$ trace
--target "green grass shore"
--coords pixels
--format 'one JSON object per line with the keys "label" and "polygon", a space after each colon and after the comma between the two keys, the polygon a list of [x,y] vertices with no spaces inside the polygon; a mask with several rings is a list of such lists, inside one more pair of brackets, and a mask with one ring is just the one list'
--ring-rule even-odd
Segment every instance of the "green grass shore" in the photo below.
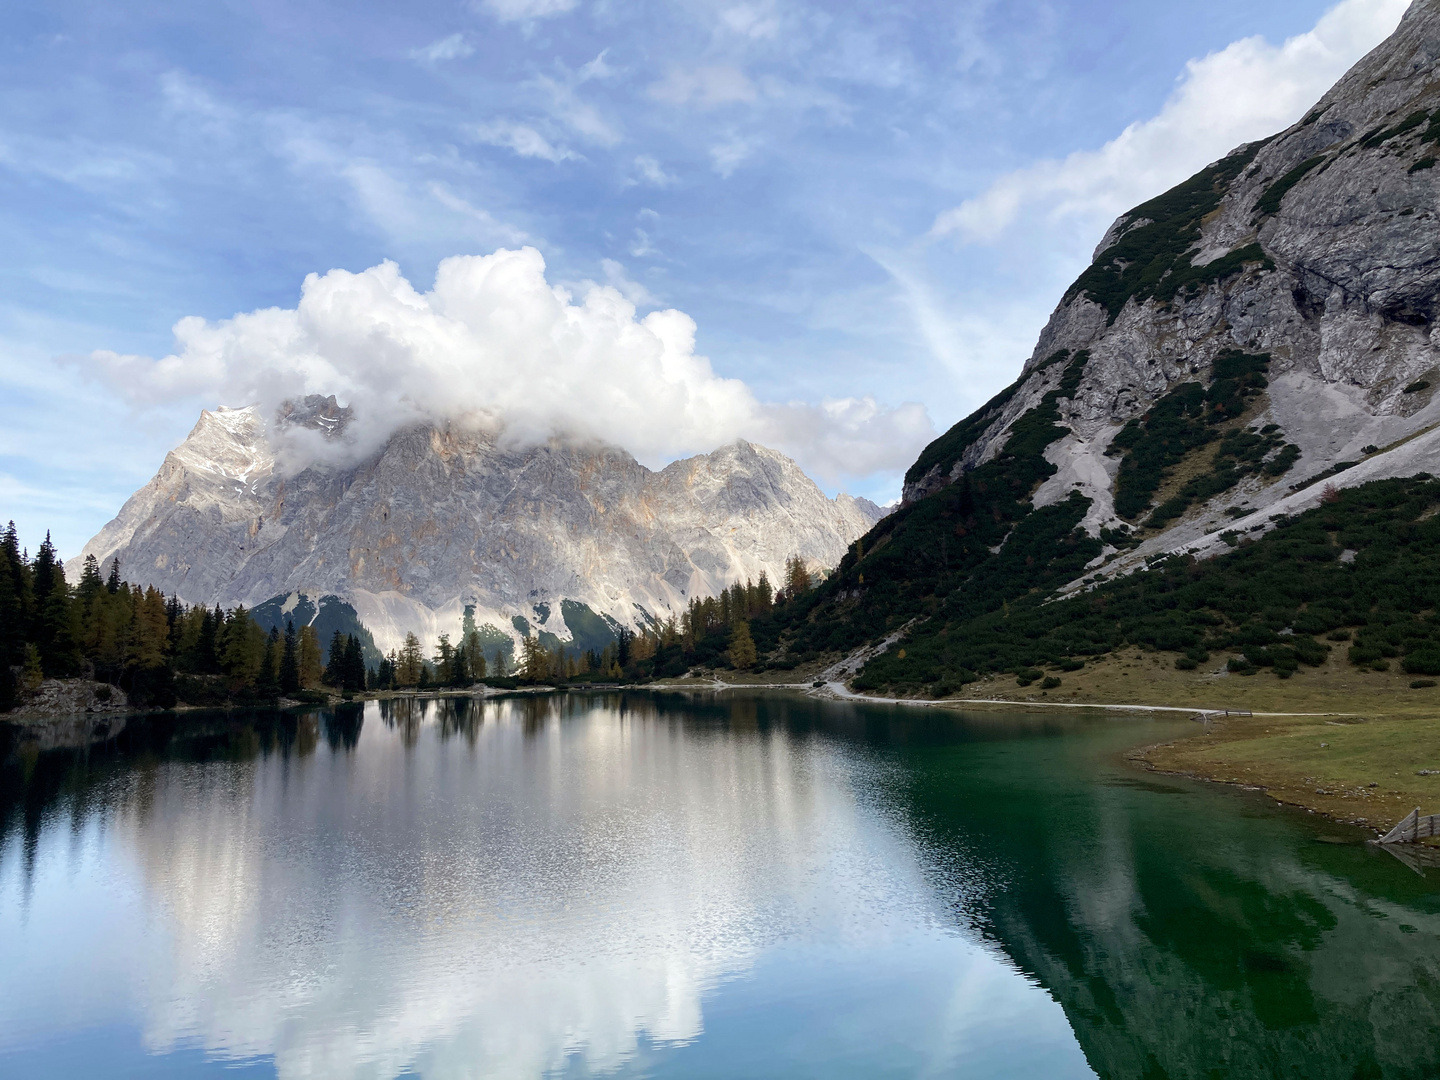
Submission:
{"label": "green grass shore", "polygon": [[[1189,736],[1132,750],[1126,757],[1139,767],[1261,790],[1278,801],[1384,831],[1417,806],[1425,813],[1440,812],[1440,687],[1411,689],[1415,677],[1396,670],[1384,672],[1355,668],[1338,649],[1321,667],[1305,668],[1283,680],[1267,672],[1245,676],[1226,671],[1222,657],[1191,672],[1175,669],[1173,654],[1126,648],[1060,677],[1058,688],[1020,687],[1013,675],[997,676],[967,685],[960,693],[933,703],[937,707],[960,709],[1124,706],[1190,710],[1208,717]],[[728,671],[716,674],[726,685],[810,685],[824,670],[824,661],[791,672],[748,675]],[[655,684],[677,687],[704,685],[692,679]],[[1248,717],[1222,715],[1227,711],[1253,713]]]}

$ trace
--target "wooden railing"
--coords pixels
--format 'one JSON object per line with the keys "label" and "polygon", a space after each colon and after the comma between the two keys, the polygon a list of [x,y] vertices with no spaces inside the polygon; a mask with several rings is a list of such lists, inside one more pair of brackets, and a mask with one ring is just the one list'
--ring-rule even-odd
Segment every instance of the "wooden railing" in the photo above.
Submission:
{"label": "wooden railing", "polygon": [[1421,816],[1418,807],[1396,825],[1393,829],[1379,840],[1380,844],[1414,843],[1418,840],[1440,836],[1440,814]]}

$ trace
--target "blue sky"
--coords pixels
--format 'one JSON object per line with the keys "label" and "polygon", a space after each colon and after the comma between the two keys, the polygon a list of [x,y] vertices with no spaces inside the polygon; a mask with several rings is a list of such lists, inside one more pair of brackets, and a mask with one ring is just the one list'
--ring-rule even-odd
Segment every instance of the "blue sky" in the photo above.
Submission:
{"label": "blue sky", "polygon": [[[695,351],[760,403],[715,431],[772,436],[780,406],[805,405],[785,448],[828,488],[889,500],[917,447],[1013,379],[1055,303],[1113,216],[1229,150],[1287,124],[1398,22],[1405,0],[1223,0],[815,4],[786,0],[612,3],[607,0],[481,0],[475,3],[11,3],[0,36],[0,516],[14,517],[31,543],[48,527],[69,555],[119,509],[206,407],[241,385],[232,377],[157,384],[143,360],[117,366],[96,351],[156,358],[178,351],[171,328],[188,315],[216,323],[259,308],[295,309],[305,275],[394,263],[418,292],[430,290],[441,259],[531,245],[543,255],[545,279],[582,301],[595,284],[611,286],[645,314],[674,307],[695,321]],[[704,434],[669,431],[636,439],[648,463],[685,450]]]}

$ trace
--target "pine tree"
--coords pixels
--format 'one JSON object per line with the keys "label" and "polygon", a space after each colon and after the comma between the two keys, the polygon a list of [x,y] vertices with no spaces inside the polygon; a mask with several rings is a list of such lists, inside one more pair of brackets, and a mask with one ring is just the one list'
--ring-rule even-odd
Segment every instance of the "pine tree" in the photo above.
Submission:
{"label": "pine tree", "polygon": [[68,678],[78,676],[83,659],[80,644],[81,625],[64,574],[63,566],[48,533],[37,558],[36,580],[45,577],[43,594],[37,590],[36,619],[33,637],[40,651],[42,666],[48,678]]}
{"label": "pine tree", "polygon": [[315,689],[320,685],[324,673],[321,646],[317,632],[312,625],[307,624],[301,628],[299,636],[298,655],[298,674],[301,687],[308,689]]}
{"label": "pine tree", "polygon": [[487,665],[482,643],[478,630],[472,629],[466,635],[466,650],[470,671],[470,677],[472,681],[479,681],[485,679],[487,672]]}
{"label": "pine tree", "polygon": [[323,677],[326,685],[338,688],[342,687],[343,679],[344,638],[340,630],[336,629],[333,633],[329,643]]}
{"label": "pine tree", "polygon": [[793,556],[786,562],[786,582],[785,587],[788,599],[795,600],[811,589],[812,585],[811,577],[803,560],[798,556]]}
{"label": "pine tree", "polygon": [[255,684],[256,693],[264,697],[273,697],[279,693],[278,670],[281,648],[278,627],[273,627],[264,636],[263,657]]}
{"label": "pine tree", "polygon": [[757,660],[757,653],[748,622],[740,619],[734,625],[730,639],[729,655],[732,666],[738,669],[747,669],[754,666]]}
{"label": "pine tree", "polygon": [[549,653],[539,641],[538,635],[531,635],[522,639],[522,654],[520,664],[520,675],[531,682],[541,682],[549,677],[551,664]]}
{"label": "pine tree", "polygon": [[169,630],[165,612],[165,601],[163,595],[152,586],[140,597],[134,607],[131,664],[140,669],[154,671],[166,664]]}
{"label": "pine tree", "polygon": [[397,685],[403,687],[413,687],[419,684],[423,671],[423,656],[418,638],[412,632],[407,634],[397,660],[395,680]]}
{"label": "pine tree", "polygon": [[24,662],[27,614],[25,601],[27,570],[21,562],[17,535],[13,521],[0,539],[0,665],[8,671],[9,667]]}
{"label": "pine tree", "polygon": [[121,587],[122,581],[120,577],[118,555],[112,559],[112,561],[106,585],[107,590],[113,595],[117,593]]}
{"label": "pine tree", "polygon": [[433,659],[437,675],[437,679],[441,685],[450,685],[454,661],[454,648],[450,642],[448,634],[441,633],[438,639],[435,655]]}
{"label": "pine tree", "polygon": [[364,691],[366,682],[366,671],[362,645],[357,635],[346,635],[344,647],[342,677],[342,689],[349,691]]}
{"label": "pine tree", "polygon": [[301,686],[299,663],[299,647],[298,636],[292,619],[287,621],[283,641],[278,678],[280,693],[293,696]]}
{"label": "pine tree", "polygon": [[242,604],[232,611],[226,620],[222,636],[220,665],[232,692],[255,686],[261,675],[261,670],[265,657],[266,635],[251,618],[247,609]]}

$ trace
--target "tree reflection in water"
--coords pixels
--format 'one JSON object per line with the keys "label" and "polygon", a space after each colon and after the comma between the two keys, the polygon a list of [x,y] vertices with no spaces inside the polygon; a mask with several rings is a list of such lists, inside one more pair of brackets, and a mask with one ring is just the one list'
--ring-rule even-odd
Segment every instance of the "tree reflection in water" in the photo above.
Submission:
{"label": "tree reflection in water", "polygon": [[[247,815],[281,823],[310,812],[357,852],[312,851],[316,896],[337,876],[356,875],[351,909],[384,902],[373,918],[395,935],[442,927],[457,948],[533,894],[549,906],[509,927],[477,954],[487,962],[530,934],[548,963],[590,963],[564,977],[594,983],[575,1015],[643,993],[625,979],[651,961],[650,983],[686,987],[652,1008],[644,1030],[676,1038],[674,1076],[705,1047],[699,972],[746,971],[760,962],[775,902],[765,889],[878,890],[846,918],[938,920],[1002,956],[1057,1000],[1092,1070],[1108,1080],[1289,1076],[1339,1079],[1440,1076],[1440,870],[1425,876],[1360,843],[1361,835],[1251,798],[1129,771],[1117,754],[1145,737],[1135,724],[1038,717],[971,717],[810,701],[799,697],[613,693],[492,699],[407,697],[309,712],[163,716],[134,720],[110,743],[45,750],[0,727],[0,859],[17,850],[28,883],[44,836],[79,835],[90,823],[133,819],[133,842],[162,894],[196,921],[196,940],[208,943],[283,931],[296,941],[324,941],[334,905],[237,907],[247,888],[280,888]],[[369,763],[377,778],[350,797],[305,787],[303,770],[325,766],[325,758]],[[830,831],[847,835],[878,827],[897,839],[810,864]],[[606,1036],[590,1033],[595,1061],[619,1070],[642,1022]],[[747,943],[717,968],[695,960],[728,934]],[[397,738],[406,762],[428,760],[424,790],[386,756]],[[419,980],[403,952],[383,957],[392,981]],[[559,1008],[562,983],[537,983],[534,1008]],[[529,970],[537,962],[521,949],[496,970]],[[206,837],[212,865],[189,850],[193,834]],[[566,1053],[563,1031],[533,1057]],[[416,959],[446,973],[446,959],[422,951]],[[578,919],[572,940],[543,937]],[[320,775],[327,786],[351,782],[334,769]],[[673,1075],[658,1057],[652,1075]]]}

